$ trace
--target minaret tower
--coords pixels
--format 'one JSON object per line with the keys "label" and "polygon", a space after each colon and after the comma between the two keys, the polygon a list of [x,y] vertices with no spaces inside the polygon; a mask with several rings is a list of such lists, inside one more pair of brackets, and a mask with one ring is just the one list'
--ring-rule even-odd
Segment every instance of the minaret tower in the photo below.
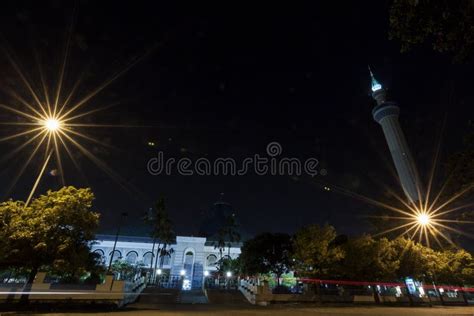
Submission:
{"label": "minaret tower", "polygon": [[398,119],[400,110],[396,103],[391,101],[386,101],[386,91],[382,86],[375,78],[369,66],[371,81],[372,98],[376,100],[377,106],[372,110],[372,114],[375,121],[381,125],[384,133],[385,138],[389,148],[402,187],[409,201],[413,203],[419,201],[421,197],[421,189],[417,169],[400,125]]}

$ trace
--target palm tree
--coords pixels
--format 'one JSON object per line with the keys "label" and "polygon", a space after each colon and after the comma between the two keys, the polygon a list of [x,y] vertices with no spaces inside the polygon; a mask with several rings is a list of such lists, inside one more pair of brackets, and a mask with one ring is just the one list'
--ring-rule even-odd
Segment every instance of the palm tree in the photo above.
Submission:
{"label": "palm tree", "polygon": [[220,229],[219,230],[217,236],[217,240],[214,241],[214,249],[218,249],[220,256],[220,260],[222,260],[223,253],[225,249],[226,244],[225,240],[226,234],[224,227]]}
{"label": "palm tree", "polygon": [[[147,218],[147,222],[152,225],[151,236],[153,239],[152,255],[151,264],[152,272],[151,279],[155,279],[156,268],[159,255],[163,260],[163,255],[169,255],[173,252],[172,248],[168,249],[166,248],[174,242],[176,237],[174,232],[172,223],[166,211],[165,202],[164,198],[162,196],[157,202],[155,206],[155,211],[153,214],[149,214]],[[156,255],[155,260],[155,266],[153,269],[153,260],[155,245],[157,241],[161,244],[161,247],[157,247]],[[162,265],[162,259],[160,262],[160,268]]]}
{"label": "palm tree", "polygon": [[167,215],[161,226],[161,228],[159,232],[158,237],[162,245],[163,246],[159,249],[160,259],[160,268],[162,268],[163,264],[164,257],[167,256],[171,256],[175,249],[171,248],[167,249],[167,247],[174,243],[176,238],[176,235],[172,227],[172,222],[168,219]]}
{"label": "palm tree", "polygon": [[235,219],[235,214],[232,214],[226,218],[226,223],[224,231],[225,231],[225,236],[227,241],[228,251],[228,256],[230,260],[230,250],[232,246],[232,243],[237,242],[239,242],[241,237],[240,233],[238,231],[238,225]]}
{"label": "palm tree", "polygon": [[[217,235],[217,239],[214,244],[214,248],[219,250],[220,258],[217,264],[219,275],[225,273],[224,266],[228,265],[227,261],[231,262],[230,250],[232,246],[232,243],[240,241],[240,235],[237,229],[238,226],[235,219],[235,214],[231,214],[230,216],[226,216],[224,221],[224,225],[220,228]],[[223,253],[226,247],[228,248],[227,260],[223,258]]]}
{"label": "palm tree", "polygon": [[165,256],[170,256],[174,251],[172,248],[167,248],[176,241],[176,235],[173,229],[173,225],[171,220],[170,220],[165,206],[165,202],[162,197],[157,203],[156,212],[156,217],[154,221],[153,237],[157,239],[161,245],[157,250],[157,256],[155,262],[155,269],[153,270],[154,280],[156,276],[156,269],[158,257],[160,257],[160,268],[162,268],[163,262]]}
{"label": "palm tree", "polygon": [[[152,208],[151,207],[145,215],[143,221],[144,219],[145,224],[150,225],[152,226],[152,230],[150,234],[153,239],[153,241],[151,253],[152,253],[150,261],[150,269],[154,268],[153,267],[153,259],[155,246],[156,242],[155,231],[155,226],[156,228],[155,221],[156,217],[154,213]],[[151,278],[151,274],[148,280],[149,282]],[[146,265],[148,263],[144,262],[142,262]],[[158,202],[157,205],[158,207]]]}

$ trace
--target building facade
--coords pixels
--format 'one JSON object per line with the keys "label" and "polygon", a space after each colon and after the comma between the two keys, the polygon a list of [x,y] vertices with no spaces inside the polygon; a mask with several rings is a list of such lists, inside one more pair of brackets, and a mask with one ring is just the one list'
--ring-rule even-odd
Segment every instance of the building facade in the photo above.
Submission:
{"label": "building facade", "polygon": [[223,259],[229,257],[233,259],[237,258],[241,252],[241,243],[232,243],[231,247],[226,247],[222,254],[217,249],[214,242],[201,237],[176,236],[176,243],[166,247],[173,250],[172,255],[158,258],[157,250],[160,246],[158,241],[153,248],[153,239],[148,237],[124,236],[119,236],[113,255],[112,253],[116,236],[110,235],[96,235],[97,240],[92,245],[92,251],[100,255],[102,264],[107,266],[111,261],[122,260],[133,265],[140,265],[149,269],[154,268],[167,275],[184,277],[185,280],[189,280],[193,287],[201,287],[205,276],[211,274],[217,270],[216,264],[222,255]]}

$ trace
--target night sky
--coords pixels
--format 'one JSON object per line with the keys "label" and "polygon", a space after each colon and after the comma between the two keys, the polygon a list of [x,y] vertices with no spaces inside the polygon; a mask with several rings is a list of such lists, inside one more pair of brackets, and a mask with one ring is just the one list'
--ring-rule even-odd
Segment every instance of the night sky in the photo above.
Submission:
{"label": "night sky", "polygon": [[[401,55],[398,42],[388,39],[389,1],[337,2],[326,1],[308,6],[277,6],[273,3],[261,8],[240,3],[219,7],[169,7],[153,2],[113,2],[79,1],[75,2],[60,1],[2,2],[0,12],[1,46],[10,50],[39,90],[36,53],[51,85],[55,86],[70,23],[74,19],[66,83],[68,89],[82,75],[78,96],[83,96],[138,58],[132,67],[84,106],[83,111],[118,103],[114,106],[84,118],[82,122],[131,126],[88,128],[81,131],[110,146],[101,146],[85,140],[80,141],[126,182],[125,189],[79,152],[74,153],[84,174],[79,173],[69,159],[64,159],[67,185],[91,186],[96,195],[95,208],[101,212],[101,232],[114,233],[120,212],[129,212],[125,234],[145,234],[147,229],[141,218],[160,196],[164,196],[177,233],[181,235],[197,234],[203,215],[215,201],[222,199],[232,205],[244,231],[249,235],[264,231],[294,232],[300,226],[311,223],[332,223],[340,233],[353,234],[371,230],[366,217],[378,209],[337,191],[338,186],[383,201],[389,201],[381,182],[401,192],[390,172],[392,162],[380,127],[370,116],[374,104],[369,95],[368,63],[401,107],[401,123],[423,179],[427,178],[434,150],[446,117],[446,125],[442,138],[441,166],[436,183],[445,178],[442,166],[448,155],[460,149],[473,113],[472,64],[455,65],[449,56],[435,53],[427,46]],[[146,162],[161,150],[166,157],[210,158],[233,157],[238,161],[255,154],[265,155],[265,147],[274,140],[283,146],[282,157],[317,158],[329,174],[325,176],[208,176],[148,175]],[[34,160],[11,192],[7,192],[9,183],[27,157],[28,150],[23,150],[13,159],[1,163],[0,181],[3,197],[26,198],[42,162],[40,157]],[[25,98],[31,98],[5,57],[0,54],[0,85],[16,87]],[[59,177],[48,174],[42,180],[38,192],[60,187]],[[20,139],[0,143],[0,153],[6,153],[26,140]],[[17,121],[18,117],[1,110],[0,121]],[[6,93],[0,91],[0,103],[15,104]],[[10,135],[14,129],[1,125],[0,137]]]}

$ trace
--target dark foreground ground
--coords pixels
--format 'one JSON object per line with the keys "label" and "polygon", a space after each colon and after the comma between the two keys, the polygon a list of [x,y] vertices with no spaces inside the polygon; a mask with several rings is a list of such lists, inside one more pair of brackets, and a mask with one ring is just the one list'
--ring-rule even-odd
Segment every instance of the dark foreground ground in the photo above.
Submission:
{"label": "dark foreground ground", "polygon": [[78,305],[74,307],[69,304],[61,305],[31,305],[22,311],[16,310],[13,306],[0,308],[0,316],[9,315],[51,315],[60,316],[64,315],[79,316],[105,315],[110,316],[155,315],[164,316],[187,315],[267,315],[271,316],[288,315],[328,315],[332,316],[343,315],[401,315],[405,316],[430,315],[474,316],[474,306],[429,307],[359,306],[336,306],[305,304],[283,304],[264,306],[256,306],[249,304],[239,291],[207,291],[207,295],[199,291],[181,292],[174,290],[166,290],[154,288],[147,288],[136,302],[121,309],[112,309],[111,306]]}
{"label": "dark foreground ground", "polygon": [[474,307],[434,307],[430,308],[426,307],[421,308],[395,307],[328,307],[293,305],[274,305],[265,307],[251,306],[232,306],[204,304],[181,304],[171,305],[167,304],[162,306],[155,306],[156,309],[144,309],[126,308],[121,310],[111,311],[66,312],[59,312],[55,313],[45,312],[0,312],[0,315],[51,315],[60,316],[65,315],[78,316],[82,315],[86,316],[97,315],[117,316],[140,315],[155,315],[164,316],[187,315],[267,315],[273,316],[286,315],[329,315],[333,316],[342,315],[401,315],[405,316],[414,315],[450,315],[454,316],[467,315],[474,316]]}

